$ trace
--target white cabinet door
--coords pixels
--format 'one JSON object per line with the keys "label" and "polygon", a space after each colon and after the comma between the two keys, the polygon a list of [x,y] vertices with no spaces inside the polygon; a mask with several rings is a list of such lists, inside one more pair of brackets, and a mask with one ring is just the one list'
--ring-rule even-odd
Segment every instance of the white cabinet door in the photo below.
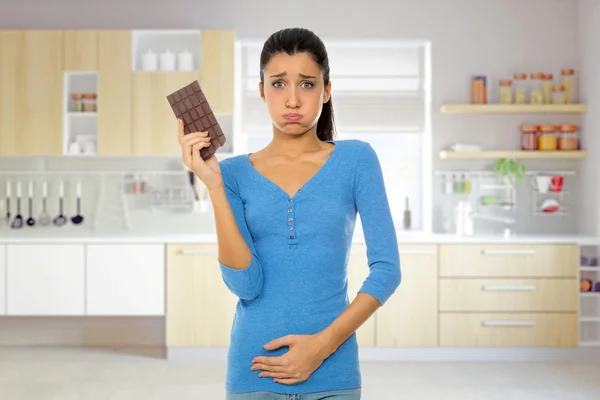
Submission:
{"label": "white cabinet door", "polygon": [[67,244],[44,244],[38,245],[16,244],[6,246],[7,272],[6,276],[7,300],[7,315],[69,316],[74,315],[84,315],[84,246]]}
{"label": "white cabinet door", "polygon": [[4,245],[0,245],[0,315],[6,315],[6,279],[5,281],[6,273],[6,253]]}
{"label": "white cabinet door", "polygon": [[164,245],[160,244],[92,244],[87,246],[86,263],[86,309],[88,315],[148,316],[152,315],[161,316],[165,315],[165,266]]}

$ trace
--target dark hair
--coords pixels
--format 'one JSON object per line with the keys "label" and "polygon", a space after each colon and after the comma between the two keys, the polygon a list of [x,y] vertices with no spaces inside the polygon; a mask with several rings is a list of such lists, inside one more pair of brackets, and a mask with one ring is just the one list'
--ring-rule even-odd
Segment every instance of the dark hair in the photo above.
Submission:
{"label": "dark hair", "polygon": [[[286,53],[289,55],[305,52],[310,54],[314,60],[320,67],[322,71],[325,85],[329,84],[330,74],[330,70],[328,56],[325,46],[321,39],[310,30],[302,28],[288,28],[273,33],[266,41],[263,46],[260,59],[260,78],[262,83],[264,83],[264,69],[273,56],[280,53]],[[322,111],[317,124],[317,136],[321,141],[333,140],[335,127],[332,102],[330,97],[328,102],[323,104]]]}

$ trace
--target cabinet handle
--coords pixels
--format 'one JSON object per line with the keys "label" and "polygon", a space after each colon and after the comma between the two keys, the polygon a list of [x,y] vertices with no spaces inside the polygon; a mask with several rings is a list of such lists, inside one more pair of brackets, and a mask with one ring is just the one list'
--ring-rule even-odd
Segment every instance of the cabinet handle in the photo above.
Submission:
{"label": "cabinet handle", "polygon": [[506,320],[502,321],[484,321],[483,324],[485,326],[524,326],[528,327],[535,326],[536,322],[535,321],[519,320]]}
{"label": "cabinet handle", "polygon": [[534,291],[536,290],[536,286],[534,285],[484,285],[482,290],[495,291]]}
{"label": "cabinet handle", "polygon": [[481,251],[483,255],[532,255],[536,253],[534,249],[485,249]]}
{"label": "cabinet handle", "polygon": [[205,255],[209,254],[213,255],[218,253],[217,249],[184,249],[180,251],[180,254],[185,255]]}

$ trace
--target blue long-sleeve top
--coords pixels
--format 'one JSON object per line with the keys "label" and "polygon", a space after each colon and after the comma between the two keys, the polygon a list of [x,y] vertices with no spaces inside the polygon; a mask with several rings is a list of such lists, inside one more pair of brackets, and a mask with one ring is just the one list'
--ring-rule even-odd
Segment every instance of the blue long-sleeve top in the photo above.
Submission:
{"label": "blue long-sleeve top", "polygon": [[349,305],[347,270],[357,214],[362,225],[366,244],[369,273],[359,291],[371,295],[383,305],[400,285],[401,273],[397,240],[380,164],[375,151],[367,142],[356,140],[331,141],[336,146],[325,164],[291,198],[286,192],[255,169],[246,154],[224,159],[220,164],[227,196],[239,228],[253,255],[247,268],[238,270],[219,262],[223,279],[230,291],[239,297],[231,331],[227,365],[226,389],[232,392],[266,391],[294,394],[361,387],[356,333],[347,340],[304,382],[288,385],[273,382],[273,378],[259,377],[259,371],[251,371],[252,359],[260,355],[277,356],[287,352],[287,346],[270,352],[262,347],[274,339],[291,334],[315,334],[329,326]]}

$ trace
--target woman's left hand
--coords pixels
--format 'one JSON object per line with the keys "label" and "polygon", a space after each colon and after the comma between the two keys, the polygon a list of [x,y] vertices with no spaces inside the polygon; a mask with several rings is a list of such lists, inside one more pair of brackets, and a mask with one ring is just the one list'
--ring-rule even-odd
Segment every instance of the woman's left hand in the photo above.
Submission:
{"label": "woman's left hand", "polygon": [[307,380],[310,376],[322,363],[330,354],[327,349],[327,341],[323,334],[317,334],[313,335],[290,335],[280,338],[274,340],[264,346],[268,350],[273,350],[285,346],[289,346],[289,351],[283,355],[274,357],[260,356],[256,357],[252,360],[253,364],[250,370],[261,370],[259,377],[273,377],[274,381],[284,384],[294,384]]}

